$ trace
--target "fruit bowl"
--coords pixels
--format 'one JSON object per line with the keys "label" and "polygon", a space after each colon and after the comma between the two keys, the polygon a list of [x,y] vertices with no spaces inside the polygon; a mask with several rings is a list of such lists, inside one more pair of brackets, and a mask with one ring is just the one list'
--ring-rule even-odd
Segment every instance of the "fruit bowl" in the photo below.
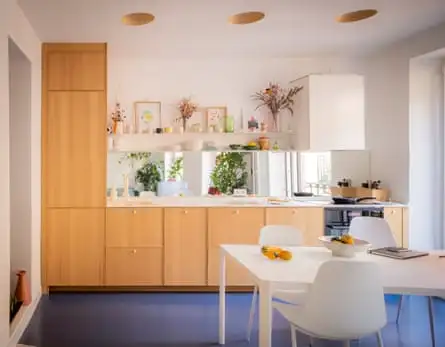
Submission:
{"label": "fruit bowl", "polygon": [[371,244],[366,241],[354,238],[349,236],[350,239],[347,241],[350,243],[343,243],[339,241],[332,240],[337,238],[336,237],[330,236],[322,236],[318,238],[321,243],[328,249],[332,251],[332,255],[337,257],[341,257],[350,258],[355,257],[356,253],[366,252],[370,248]]}

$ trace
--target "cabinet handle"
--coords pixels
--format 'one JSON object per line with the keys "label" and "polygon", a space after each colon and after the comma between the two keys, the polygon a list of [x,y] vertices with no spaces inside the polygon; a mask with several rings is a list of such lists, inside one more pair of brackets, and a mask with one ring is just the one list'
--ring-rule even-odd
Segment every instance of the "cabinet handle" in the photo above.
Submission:
{"label": "cabinet handle", "polygon": [[239,215],[239,210],[235,210],[234,213],[234,214]]}
{"label": "cabinet handle", "polygon": [[395,210],[391,210],[391,214],[395,214],[397,212]]}
{"label": "cabinet handle", "polygon": [[297,212],[297,210],[293,209],[292,212],[292,214],[296,214]]}
{"label": "cabinet handle", "polygon": [[137,252],[136,248],[135,250],[134,248],[132,251],[132,254],[136,254]]}
{"label": "cabinet handle", "polygon": [[188,211],[186,210],[183,211],[184,214],[188,214]]}
{"label": "cabinet handle", "polygon": [[133,214],[136,214],[137,211],[135,210],[133,210]]}

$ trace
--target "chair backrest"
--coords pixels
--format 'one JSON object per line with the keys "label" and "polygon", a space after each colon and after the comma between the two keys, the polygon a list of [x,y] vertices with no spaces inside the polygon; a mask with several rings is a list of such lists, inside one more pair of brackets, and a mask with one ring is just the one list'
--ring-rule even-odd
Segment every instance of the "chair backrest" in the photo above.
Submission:
{"label": "chair backrest", "polygon": [[393,234],[389,225],[386,220],[382,218],[370,217],[356,217],[352,219],[349,230],[349,234],[356,238],[364,240],[370,243],[372,248],[395,247],[397,246],[397,242]]}
{"label": "chair backrest", "polygon": [[317,335],[328,339],[349,340],[379,331],[386,323],[386,312],[381,274],[381,270],[376,263],[369,261],[362,261],[351,259],[340,259],[326,262],[321,265],[308,295],[308,300],[304,308],[304,324],[303,328]]}
{"label": "chair backrest", "polygon": [[261,229],[260,233],[259,244],[262,245],[288,246],[300,246],[303,240],[301,232],[295,228],[291,226],[285,225],[266,225]]}

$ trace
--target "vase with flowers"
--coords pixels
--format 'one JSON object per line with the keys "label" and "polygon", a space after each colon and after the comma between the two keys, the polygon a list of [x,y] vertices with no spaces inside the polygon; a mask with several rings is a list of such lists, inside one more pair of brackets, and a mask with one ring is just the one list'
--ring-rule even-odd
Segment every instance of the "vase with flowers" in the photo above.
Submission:
{"label": "vase with flowers", "polygon": [[197,111],[198,107],[198,104],[192,101],[190,97],[189,98],[185,98],[181,99],[178,105],[178,108],[180,113],[180,117],[177,118],[177,121],[181,121],[182,123],[182,130],[185,132],[187,128],[187,121],[192,117],[193,113]]}
{"label": "vase with flowers", "polygon": [[124,122],[126,118],[125,114],[125,110],[122,108],[120,103],[116,102],[114,110],[111,115],[112,125],[111,130],[112,134],[122,134],[124,131]]}
{"label": "vase with flowers", "polygon": [[267,107],[272,117],[273,123],[273,131],[279,131],[278,126],[278,118],[281,111],[286,110],[293,116],[293,112],[294,98],[298,92],[304,88],[301,86],[296,86],[288,89],[282,88],[279,84],[275,83],[269,83],[268,87],[265,89],[255,93],[252,97],[254,100],[259,101],[259,103],[255,110],[256,110],[262,107]]}

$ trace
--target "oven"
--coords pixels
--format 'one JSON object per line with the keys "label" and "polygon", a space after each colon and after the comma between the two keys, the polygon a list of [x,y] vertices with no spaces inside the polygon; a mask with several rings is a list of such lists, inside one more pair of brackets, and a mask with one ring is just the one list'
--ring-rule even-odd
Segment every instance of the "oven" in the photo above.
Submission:
{"label": "oven", "polygon": [[353,205],[350,207],[343,206],[335,207],[327,207],[324,209],[325,231],[325,236],[341,236],[349,231],[350,224],[353,218],[360,216],[366,216],[378,218],[384,218],[384,208],[380,206],[365,206]]}

